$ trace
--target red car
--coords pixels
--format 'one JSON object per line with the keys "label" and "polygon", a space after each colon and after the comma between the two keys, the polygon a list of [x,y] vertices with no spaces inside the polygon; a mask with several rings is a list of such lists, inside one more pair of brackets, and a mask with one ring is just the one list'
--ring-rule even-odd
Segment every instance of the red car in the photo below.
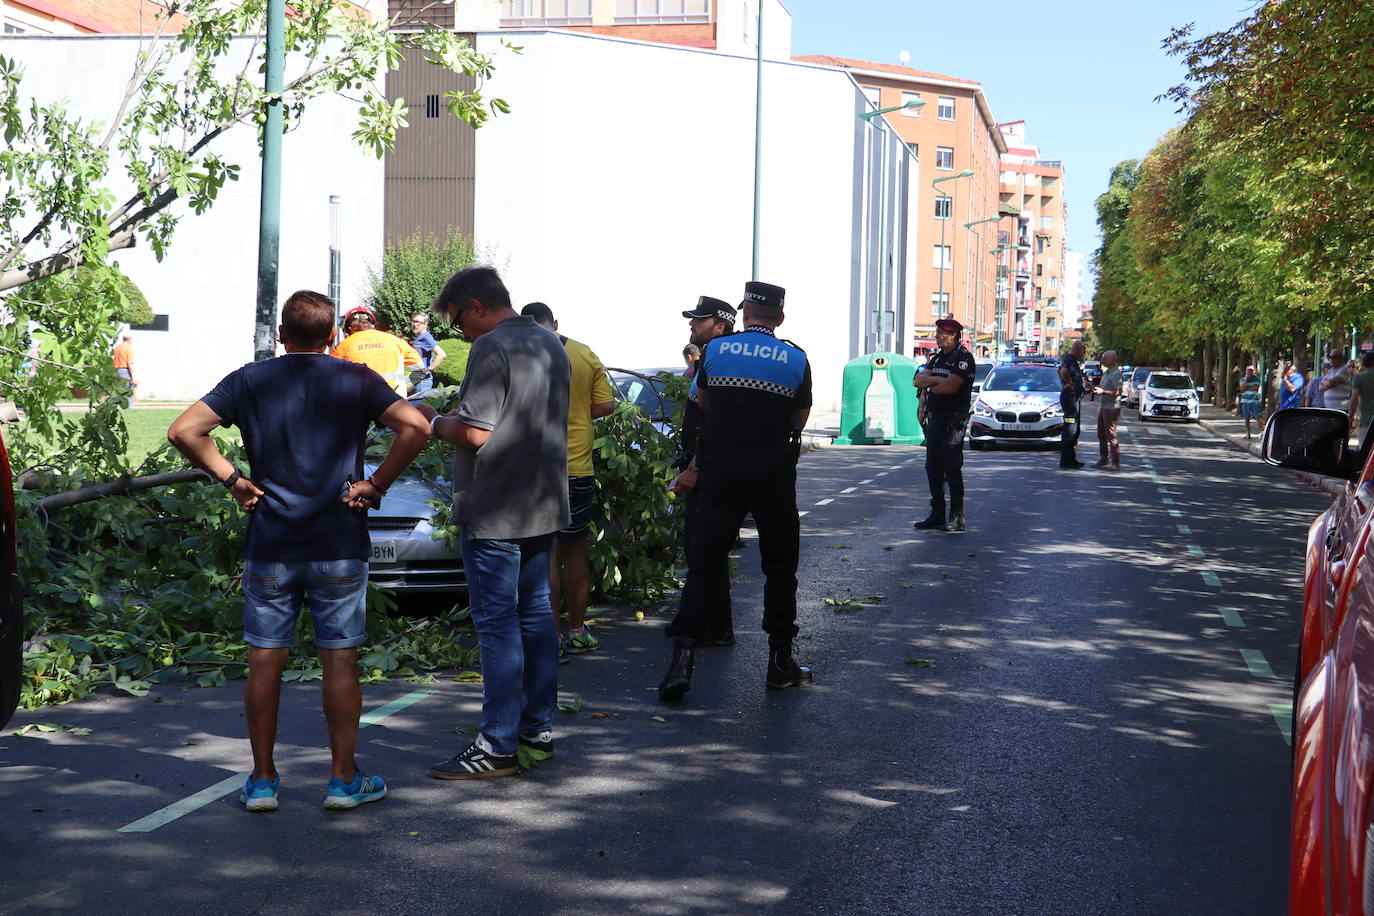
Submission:
{"label": "red car", "polygon": [[1374,914],[1374,686],[1374,447],[1374,435],[1357,451],[1348,448],[1348,416],[1341,411],[1297,408],[1276,412],[1265,431],[1262,447],[1266,461],[1281,466],[1341,478],[1349,482],[1328,511],[1314,521],[1308,535],[1302,624],[1295,681],[1292,739],[1294,756],[1290,866],[1290,913]]}
{"label": "red car", "polygon": [[8,454],[0,436],[0,730],[8,723],[18,703],[22,668],[23,619],[22,591],[18,577],[13,489]]}

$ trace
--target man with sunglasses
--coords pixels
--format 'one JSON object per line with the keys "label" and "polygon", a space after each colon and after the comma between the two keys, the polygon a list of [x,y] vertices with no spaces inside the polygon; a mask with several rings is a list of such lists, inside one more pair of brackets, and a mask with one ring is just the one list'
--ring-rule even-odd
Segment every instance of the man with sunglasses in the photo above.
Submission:
{"label": "man with sunglasses", "polygon": [[416,405],[430,419],[432,434],[455,446],[453,515],[459,528],[473,622],[478,634],[484,685],[483,718],[477,737],[467,749],[431,768],[431,775],[445,780],[510,776],[518,771],[518,749],[522,745],[553,756],[552,721],[557,689],[558,633],[550,602],[549,581],[550,551],[554,533],[569,526],[567,427],[571,367],[560,340],[512,308],[508,292],[494,268],[480,266],[462,270],[450,279],[432,306],[471,343],[459,408],[442,417],[427,405]]}

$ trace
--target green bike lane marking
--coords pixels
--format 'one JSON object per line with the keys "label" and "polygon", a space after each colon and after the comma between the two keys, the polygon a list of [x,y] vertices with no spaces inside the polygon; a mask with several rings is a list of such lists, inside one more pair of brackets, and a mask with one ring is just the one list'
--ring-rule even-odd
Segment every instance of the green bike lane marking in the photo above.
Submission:
{"label": "green bike lane marking", "polygon": [[[244,774],[235,774],[170,805],[117,829],[120,833],[148,833],[197,810],[241,788],[245,780]],[[375,724],[431,696],[435,695],[436,691],[421,690],[412,692],[360,716],[360,729]]]}

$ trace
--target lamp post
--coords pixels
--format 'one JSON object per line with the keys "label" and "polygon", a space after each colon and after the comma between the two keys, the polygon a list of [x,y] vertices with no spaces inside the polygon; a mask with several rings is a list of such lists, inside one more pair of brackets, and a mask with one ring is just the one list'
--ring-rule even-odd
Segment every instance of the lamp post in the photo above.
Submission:
{"label": "lamp post", "polygon": [[[995,313],[996,329],[994,339],[994,345],[996,350],[1000,353],[1002,324],[1002,315]],[[989,253],[995,256],[1005,251],[1014,250],[1018,247],[1013,244],[999,246],[990,250]],[[1010,283],[1008,289],[1010,292]]]}
{"label": "lamp post", "polygon": [[[891,349],[887,336],[888,332],[885,319],[888,290],[887,278],[889,267],[886,249],[886,232],[890,215],[887,209],[886,167],[882,167],[882,173],[878,178],[878,227],[877,248],[878,266],[877,289],[877,306],[874,318],[874,345],[883,349]],[[862,113],[858,116],[870,126],[876,117],[895,111],[918,109],[925,104],[923,100],[913,99],[901,105]],[[886,150],[884,145],[882,161],[886,160]]]}
{"label": "lamp post", "polygon": [[915,99],[907,102],[901,105],[877,110],[860,114],[859,116],[866,121],[870,121],[875,117],[896,111],[903,110],[913,110],[918,109],[925,104],[924,100]]}
{"label": "lamp post", "polygon": [[756,91],[754,177],[752,260],[751,279],[758,282],[760,271],[761,185],[761,152],[762,134],[761,123],[763,103],[762,81],[763,77],[763,41],[762,30],[763,8],[767,0],[757,0],[758,4],[755,35],[756,41]]}
{"label": "lamp post", "polygon": [[[975,260],[974,283],[974,291],[972,313],[972,324],[974,328],[973,342],[976,350],[976,339],[980,325],[978,303],[979,296],[982,248],[980,243],[977,253],[979,257]],[[1000,221],[1003,217],[1002,213],[995,216],[962,224],[965,228],[971,231],[974,226],[986,223]]]}
{"label": "lamp post", "polygon": [[[945,226],[948,220],[948,215],[941,222],[941,265],[940,269],[938,298],[941,308],[945,307],[944,292],[944,283],[945,271],[950,269],[952,258],[947,258],[945,243]],[[950,201],[952,197],[937,186],[942,183],[947,181],[969,177],[974,174],[972,170],[967,169],[953,175],[937,178],[932,181],[932,187],[935,193]],[[948,207],[952,212],[952,203]],[[940,315],[936,318],[944,316]]]}

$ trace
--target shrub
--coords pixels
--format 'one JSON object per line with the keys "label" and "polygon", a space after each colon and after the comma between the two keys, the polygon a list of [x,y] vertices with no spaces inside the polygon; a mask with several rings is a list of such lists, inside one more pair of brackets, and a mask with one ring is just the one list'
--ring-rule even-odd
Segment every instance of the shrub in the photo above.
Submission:
{"label": "shrub", "polygon": [[155,315],[145,296],[133,281],[112,264],[96,269],[83,266],[74,270],[35,281],[27,286],[24,292],[27,300],[58,307],[74,295],[89,295],[93,288],[112,310],[114,320],[132,325],[147,324],[154,320]]}
{"label": "shrub", "polygon": [[[417,235],[389,247],[384,253],[380,265],[367,265],[368,290],[365,297],[384,325],[405,336],[409,333],[411,315],[417,312],[428,312],[431,301],[439,294],[447,280],[456,272],[475,263],[475,251],[470,239],[456,233],[441,241],[431,236]],[[431,314],[431,329],[441,326],[443,320]]]}
{"label": "shrub", "polygon": [[436,385],[455,385],[461,383],[464,377],[469,350],[471,345],[466,341],[459,338],[441,338],[436,341],[445,352],[445,359],[434,373]]}

